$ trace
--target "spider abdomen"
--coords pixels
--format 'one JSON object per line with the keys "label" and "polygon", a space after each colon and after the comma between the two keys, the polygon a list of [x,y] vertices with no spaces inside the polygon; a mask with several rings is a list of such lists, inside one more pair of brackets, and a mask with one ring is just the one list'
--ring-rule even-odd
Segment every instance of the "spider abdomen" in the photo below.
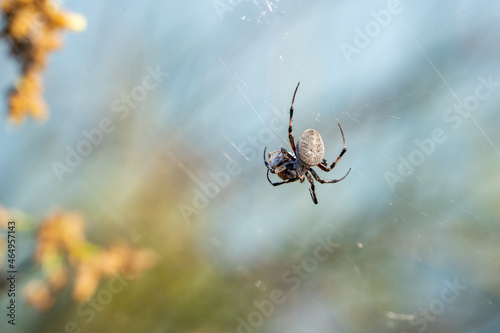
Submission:
{"label": "spider abdomen", "polygon": [[310,167],[318,165],[322,161],[324,154],[324,146],[323,141],[319,133],[312,129],[306,129],[303,133],[299,138],[297,142],[297,156],[301,164]]}

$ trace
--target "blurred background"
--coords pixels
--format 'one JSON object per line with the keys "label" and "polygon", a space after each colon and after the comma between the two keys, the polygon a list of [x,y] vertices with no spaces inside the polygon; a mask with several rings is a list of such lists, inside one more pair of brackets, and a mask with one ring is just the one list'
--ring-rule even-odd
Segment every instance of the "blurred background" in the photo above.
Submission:
{"label": "blurred background", "polygon": [[[63,31],[63,48],[51,54],[43,73],[44,97],[49,116],[41,122],[29,117],[17,126],[8,120],[8,92],[20,76],[20,67],[12,57],[5,39],[0,44],[0,88],[4,97],[0,107],[3,123],[0,127],[0,198],[5,220],[16,220],[17,304],[15,327],[7,323],[6,232],[2,232],[1,332],[498,332],[500,328],[500,209],[500,130],[499,3],[492,1],[332,1],[276,0],[140,1],[120,0],[95,3],[66,0],[56,5],[86,18],[86,30],[79,32]],[[79,241],[106,254],[115,244],[147,252],[152,259],[132,279],[119,268],[85,280],[79,268],[66,270],[65,283],[43,306],[33,300],[33,282],[53,277],[51,269],[35,261],[40,250],[42,226],[62,212],[75,215],[66,219],[68,225],[85,225],[85,242],[78,228]],[[322,179],[339,179],[352,167],[348,177],[336,184],[315,184],[319,205],[312,204],[307,181],[273,187],[268,183],[262,155],[266,146],[269,152],[290,147],[287,130],[291,97],[299,80],[293,126],[295,141],[307,127],[320,131],[325,145],[325,159],[334,161],[342,149],[341,123],[348,151],[330,173],[317,170]],[[59,261],[58,268],[72,267],[73,258]],[[89,292],[74,294],[77,285]],[[128,262],[131,253],[118,250]],[[70,243],[63,232],[60,241]]]}

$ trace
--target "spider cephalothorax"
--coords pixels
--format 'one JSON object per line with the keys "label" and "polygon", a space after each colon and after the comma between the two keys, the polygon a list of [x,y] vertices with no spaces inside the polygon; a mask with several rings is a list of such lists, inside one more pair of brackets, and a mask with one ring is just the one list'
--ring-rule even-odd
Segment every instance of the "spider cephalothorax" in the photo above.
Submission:
{"label": "spider cephalothorax", "polygon": [[[290,183],[299,180],[301,183],[307,178],[311,185],[310,192],[313,202],[318,203],[316,196],[313,178],[322,184],[329,183],[335,183],[344,179],[349,173],[351,169],[341,178],[333,180],[322,180],[311,167],[317,166],[322,170],[328,172],[334,168],[336,164],[346,152],[345,138],[340,124],[338,124],[343,138],[343,149],[335,161],[329,167],[327,162],[324,158],[324,146],[323,141],[319,133],[313,129],[308,129],[304,131],[297,141],[297,149],[292,134],[293,106],[296,93],[301,82],[299,82],[294,93],[290,110],[289,134],[289,138],[293,153],[288,152],[284,147],[280,151],[270,152],[266,161],[266,147],[264,151],[264,160],[265,164],[268,169],[267,174],[268,181],[274,186]],[[269,179],[269,172],[276,174],[284,181],[274,183]]]}

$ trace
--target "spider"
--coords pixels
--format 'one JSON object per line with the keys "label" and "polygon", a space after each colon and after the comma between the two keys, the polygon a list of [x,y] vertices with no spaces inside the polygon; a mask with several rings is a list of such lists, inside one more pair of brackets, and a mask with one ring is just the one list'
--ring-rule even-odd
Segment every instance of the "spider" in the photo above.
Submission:
{"label": "spider", "polygon": [[[269,153],[267,161],[266,154],[267,146],[264,150],[264,162],[267,168],[267,179],[273,186],[277,186],[294,182],[298,180],[302,183],[307,178],[311,185],[309,191],[314,204],[318,204],[313,178],[322,184],[331,183],[336,183],[344,179],[350,173],[351,169],[340,179],[328,180],[321,179],[313,168],[315,166],[326,172],[331,171],[346,152],[346,146],[344,134],[340,124],[338,124],[343,140],[343,149],[335,161],[329,167],[324,155],[324,146],[323,141],[319,133],[313,129],[308,129],[304,131],[297,141],[297,149],[292,134],[293,107],[296,94],[300,84],[299,82],[295,90],[292,101],[290,111],[290,117],[288,133],[290,143],[293,153],[289,152],[284,148],[280,150]],[[278,175],[283,181],[273,183],[269,177],[269,172]]]}

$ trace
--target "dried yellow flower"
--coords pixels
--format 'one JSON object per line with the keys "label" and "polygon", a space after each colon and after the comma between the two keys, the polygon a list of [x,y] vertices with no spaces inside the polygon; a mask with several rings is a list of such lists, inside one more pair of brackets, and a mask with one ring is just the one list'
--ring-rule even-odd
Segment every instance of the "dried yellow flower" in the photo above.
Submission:
{"label": "dried yellow flower", "polygon": [[54,302],[54,298],[51,294],[49,286],[45,283],[38,280],[34,280],[27,284],[24,290],[28,304],[34,308],[40,311],[45,311],[49,309],[53,306]]}
{"label": "dried yellow flower", "polygon": [[[35,262],[41,266],[46,277],[45,282],[37,284],[41,289],[31,287],[26,290],[29,303],[38,310],[46,310],[52,306],[55,296],[61,292],[68,284],[73,284],[72,297],[79,302],[86,302],[95,294],[98,286],[103,278],[120,275],[130,278],[135,277],[156,263],[156,254],[148,249],[136,249],[125,244],[113,245],[106,249],[102,249],[86,240],[84,231],[85,223],[83,216],[77,213],[61,211],[50,215],[41,223],[38,233],[38,242],[35,254]],[[74,276],[74,283],[69,283],[70,276]]]}
{"label": "dried yellow flower", "polygon": [[47,115],[47,109],[42,99],[43,89],[41,76],[49,55],[53,51],[59,48],[62,44],[60,37],[60,30],[65,29],[76,31],[83,31],[87,25],[84,17],[78,14],[64,12],[50,0],[0,0],[0,7],[6,23],[1,33],[2,37],[8,40],[12,54],[22,66],[22,76],[16,86],[11,90],[9,98],[9,119],[16,124],[22,123],[25,118],[29,115],[36,119],[44,119]]}

